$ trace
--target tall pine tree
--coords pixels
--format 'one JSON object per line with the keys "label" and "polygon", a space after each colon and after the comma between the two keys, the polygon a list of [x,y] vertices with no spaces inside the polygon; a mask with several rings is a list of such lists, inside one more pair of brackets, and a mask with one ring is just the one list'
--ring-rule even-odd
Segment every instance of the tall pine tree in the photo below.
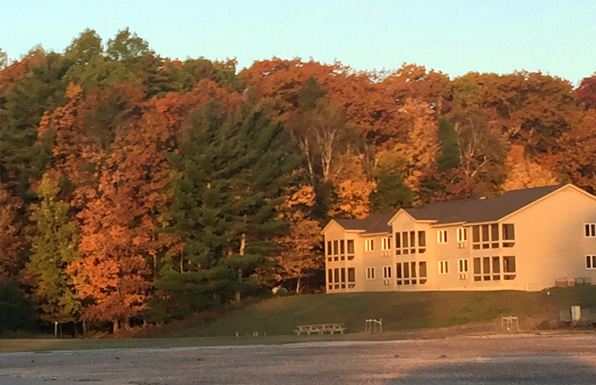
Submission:
{"label": "tall pine tree", "polygon": [[185,243],[179,265],[171,262],[156,283],[157,287],[166,291],[177,301],[194,310],[216,305],[257,289],[259,283],[248,278],[255,268],[268,263],[268,255],[274,245],[270,239],[285,223],[278,220],[276,208],[280,203],[282,188],[288,184],[299,161],[294,143],[287,138],[280,124],[272,122],[263,111],[254,111],[247,107],[230,114],[224,112],[216,104],[212,103],[193,115],[178,154],[171,154],[172,164],[177,173],[173,191],[174,198],[170,211],[171,223],[168,231],[181,237]]}

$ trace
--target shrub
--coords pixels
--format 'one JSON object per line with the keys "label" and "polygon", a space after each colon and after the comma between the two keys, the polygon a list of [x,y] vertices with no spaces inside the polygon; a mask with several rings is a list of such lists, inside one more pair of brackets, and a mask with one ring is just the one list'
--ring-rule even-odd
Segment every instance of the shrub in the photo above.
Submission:
{"label": "shrub", "polygon": [[28,330],[32,330],[36,324],[37,316],[33,304],[25,299],[22,292],[16,283],[12,282],[0,282],[0,333],[9,331]]}

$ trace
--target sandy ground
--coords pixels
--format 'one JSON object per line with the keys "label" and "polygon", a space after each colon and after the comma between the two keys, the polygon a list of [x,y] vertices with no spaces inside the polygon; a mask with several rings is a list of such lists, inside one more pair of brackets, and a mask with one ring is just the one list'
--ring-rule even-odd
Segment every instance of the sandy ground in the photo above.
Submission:
{"label": "sandy ground", "polygon": [[568,335],[547,336],[521,335],[474,337],[459,337],[442,339],[374,342],[323,342],[265,346],[213,347],[77,351],[63,351],[47,353],[0,353],[0,385],[94,385],[135,384],[139,385],[162,384],[391,384],[494,384],[596,384],[596,335]]}

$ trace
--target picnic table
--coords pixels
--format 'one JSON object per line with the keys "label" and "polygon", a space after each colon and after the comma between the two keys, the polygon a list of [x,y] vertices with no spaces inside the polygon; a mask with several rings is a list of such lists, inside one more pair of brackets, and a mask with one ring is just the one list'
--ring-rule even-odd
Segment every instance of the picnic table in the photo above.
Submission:
{"label": "picnic table", "polygon": [[322,334],[326,332],[333,334],[336,332],[340,332],[342,334],[347,329],[342,322],[338,324],[322,324],[302,325],[298,326],[294,331],[298,335],[305,333],[308,335],[315,333]]}

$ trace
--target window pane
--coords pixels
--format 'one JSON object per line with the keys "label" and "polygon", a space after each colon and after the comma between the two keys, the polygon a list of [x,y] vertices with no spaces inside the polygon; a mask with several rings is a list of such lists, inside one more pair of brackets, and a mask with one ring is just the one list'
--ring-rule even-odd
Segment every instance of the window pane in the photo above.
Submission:
{"label": "window pane", "polygon": [[492,224],[491,227],[491,240],[494,241],[498,241],[499,239],[498,228],[498,224]]}
{"label": "window pane", "polygon": [[474,258],[474,274],[481,274],[481,262],[480,258]]}
{"label": "window pane", "polygon": [[328,283],[333,283],[333,274],[332,269],[328,269]]}
{"label": "window pane", "polygon": [[407,232],[403,232],[402,235],[403,247],[405,248],[409,247],[408,244],[408,234]]}
{"label": "window pane", "polygon": [[333,245],[334,255],[340,254],[339,253],[339,243],[336,239],[334,242],[333,240]]}
{"label": "window pane", "polygon": [[412,278],[416,278],[416,262],[411,262],[411,276]]}
{"label": "window pane", "polygon": [[590,236],[590,224],[585,224],[585,236],[588,237]]}
{"label": "window pane", "polygon": [[402,265],[401,263],[397,263],[396,266],[396,277],[399,279],[403,278],[402,277]]}
{"label": "window pane", "polygon": [[332,243],[333,242],[329,241],[327,243],[327,253],[328,255],[332,255]]}
{"label": "window pane", "polygon": [[515,257],[509,256],[511,257],[503,257],[503,269],[504,273],[515,273],[516,271]]}
{"label": "window pane", "polygon": [[399,232],[396,232],[395,235],[396,242],[396,246],[394,247],[398,248],[401,248],[401,237]]}
{"label": "window pane", "polygon": [[348,254],[353,254],[354,252],[354,240],[348,240],[347,243],[347,250]]}
{"label": "window pane", "polygon": [[586,256],[586,268],[591,269],[592,267],[592,260],[591,256]]}
{"label": "window pane", "polygon": [[422,247],[426,246],[426,242],[425,231],[419,231],[418,234],[418,243],[420,247]]}
{"label": "window pane", "polygon": [[386,239],[387,243],[387,250],[391,249],[391,237],[387,237]]}
{"label": "window pane", "polygon": [[487,225],[482,225],[482,241],[484,242],[488,242],[489,240],[489,226]]}
{"label": "window pane", "polygon": [[427,267],[426,262],[419,262],[419,276],[422,278],[427,277]]}
{"label": "window pane", "polygon": [[514,229],[514,225],[512,224],[503,224],[502,228],[503,230],[503,239],[506,240],[514,240],[515,238]]}
{"label": "window pane", "polygon": [[480,229],[478,225],[472,227],[473,235],[473,242],[480,242]]}
{"label": "window pane", "polygon": [[408,262],[404,263],[403,270],[403,274],[404,278],[409,278],[409,272],[408,263],[406,263]]}
{"label": "window pane", "polygon": [[346,241],[342,240],[340,242],[340,254],[345,254],[345,242]]}
{"label": "window pane", "polygon": [[410,247],[416,247],[416,235],[415,231],[411,231],[410,234]]}
{"label": "window pane", "polygon": [[339,282],[339,268],[335,268],[334,271],[334,281],[335,283]]}
{"label": "window pane", "polygon": [[489,274],[490,272],[490,258],[488,257],[484,257],[483,260],[483,273],[485,274]]}
{"label": "window pane", "polygon": [[493,262],[492,267],[493,271],[491,272],[496,273],[500,273],[500,264],[499,257],[494,257],[492,258]]}
{"label": "window pane", "polygon": [[346,272],[345,268],[341,268],[341,281],[343,284],[346,280]]}
{"label": "window pane", "polygon": [[355,282],[355,268],[348,268],[348,282]]}

